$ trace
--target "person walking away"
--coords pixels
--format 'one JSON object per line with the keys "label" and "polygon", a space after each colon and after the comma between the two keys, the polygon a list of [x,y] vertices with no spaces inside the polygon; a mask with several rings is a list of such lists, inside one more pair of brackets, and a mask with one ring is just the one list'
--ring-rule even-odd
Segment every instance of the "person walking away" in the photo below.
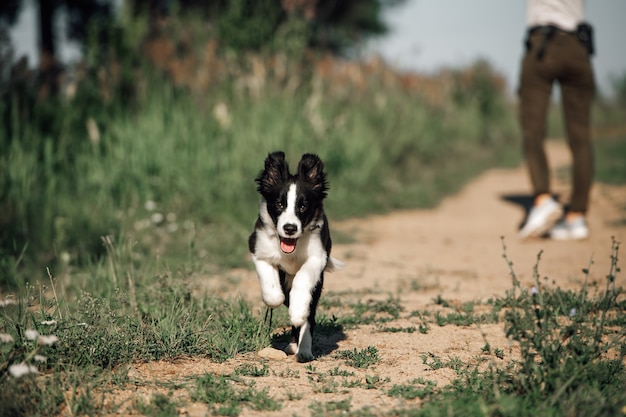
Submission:
{"label": "person walking away", "polygon": [[[593,177],[593,151],[591,141],[591,108],[595,87],[591,57],[594,52],[592,26],[584,21],[584,0],[527,0],[526,8],[528,29],[526,40],[526,50],[522,63],[519,88],[520,110],[520,121],[523,138],[523,150],[534,194],[534,203],[519,234],[522,239],[541,236],[548,233],[553,240],[586,239],[590,233],[586,220]],[[549,168],[544,146],[547,115],[554,81],[560,84],[562,106],[567,138],[572,157],[572,187],[569,205],[566,209],[554,198],[550,188]]]}

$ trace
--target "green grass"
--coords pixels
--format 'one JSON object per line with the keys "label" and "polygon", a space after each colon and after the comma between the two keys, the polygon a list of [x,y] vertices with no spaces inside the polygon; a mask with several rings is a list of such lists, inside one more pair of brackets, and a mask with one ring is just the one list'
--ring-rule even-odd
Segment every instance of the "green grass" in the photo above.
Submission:
{"label": "green grass", "polygon": [[[287,369],[276,375],[272,366],[257,359],[238,364],[229,375],[208,374],[175,382],[152,382],[162,389],[188,391],[188,399],[159,394],[132,404],[131,408],[146,415],[174,415],[190,401],[205,403],[213,415],[239,416],[244,410],[273,411],[283,408],[284,402],[304,399],[299,393],[288,393],[282,400],[271,396],[255,382],[274,375],[309,385],[315,395],[338,394],[354,389],[376,390],[390,397],[406,402],[384,412],[355,408],[348,399],[309,402],[311,415],[349,414],[355,416],[378,415],[433,416],[451,415],[488,416],[570,415],[574,411],[592,416],[618,416],[626,403],[619,391],[626,381],[626,370],[623,361],[626,356],[626,307],[623,290],[614,281],[619,272],[619,242],[612,243],[611,264],[603,288],[584,281],[578,290],[562,290],[540,275],[540,252],[534,271],[534,288],[522,287],[503,249],[511,274],[511,290],[485,303],[473,302],[460,305],[464,317],[472,317],[471,323],[481,323],[485,315],[501,318],[506,335],[519,346],[519,358],[486,343],[472,360],[421,353],[422,364],[431,370],[450,369],[457,375],[447,386],[438,386],[425,378],[399,382],[393,377],[380,378],[384,353],[378,347],[335,351],[331,358],[349,368],[337,367],[321,372],[315,362],[300,367],[300,372]],[[66,406],[74,414],[92,414],[101,408],[103,390],[125,388],[136,383],[127,375],[128,363],[201,356],[219,362],[272,344],[261,313],[253,314],[251,305],[241,300],[221,300],[208,297],[198,298],[189,292],[185,278],[160,276],[161,285],[126,287],[107,300],[83,293],[74,303],[53,291],[29,286],[26,293],[4,300],[0,312],[0,387],[0,415],[53,415]],[[332,337],[344,331],[337,323],[345,316],[355,329],[366,326],[375,331],[382,323],[362,313],[363,303],[350,301],[350,294],[342,294],[343,304],[331,292],[327,309],[337,310],[338,318],[320,320],[320,327],[326,326],[322,337]],[[439,323],[438,314],[404,311],[400,297],[390,297],[384,301],[370,304],[380,314],[392,316],[382,331],[405,332],[393,321],[416,319],[427,328]],[[32,374],[14,377],[12,364],[28,364],[47,376]],[[445,314],[455,310],[441,300],[430,307]],[[440,324],[444,326],[471,325],[451,320]],[[107,408],[112,411],[124,406],[113,401]],[[40,336],[56,336],[58,340],[47,343]],[[489,306],[493,313],[481,313]],[[45,362],[35,359],[40,355],[46,358]],[[362,297],[356,293],[351,296],[358,300]]]}
{"label": "green grass", "polygon": [[375,346],[368,346],[366,349],[357,350],[355,347],[353,351],[347,350],[341,350],[336,353],[337,358],[345,360],[346,365],[356,368],[369,368],[369,367],[377,364],[381,360],[378,350]]}
{"label": "green grass", "polygon": [[[192,389],[191,396],[191,400],[199,402],[203,402],[209,405],[213,415],[230,416],[237,416],[241,411],[242,404],[257,411],[273,411],[280,410],[281,405],[270,397],[265,390],[257,390],[252,386],[247,386],[237,379],[227,376],[214,376],[209,374],[197,379],[195,388]],[[236,387],[236,385],[242,385],[242,387]]]}
{"label": "green grass", "polygon": [[624,155],[626,155],[626,135],[622,135],[605,138],[595,141],[596,175],[597,180],[604,183],[616,185],[622,185],[626,184],[626,163],[624,163]]}
{"label": "green grass", "polygon": [[[101,237],[110,235],[118,245],[132,242],[134,254],[142,262],[152,262],[156,253],[174,269],[192,263],[211,272],[246,264],[246,239],[253,225],[259,199],[254,181],[268,151],[284,150],[293,167],[304,152],[317,152],[325,163],[331,187],[326,209],[333,220],[402,208],[431,207],[488,166],[510,165],[519,161],[516,120],[502,92],[482,86],[463,89],[460,79],[448,95],[442,91],[441,104],[431,105],[418,94],[384,86],[374,76],[366,88],[340,88],[303,72],[295,92],[269,75],[260,99],[236,87],[242,81],[237,75],[227,76],[207,94],[188,91],[173,86],[151,71],[129,72],[119,85],[111,83],[111,100],[103,100],[94,76],[82,82],[75,97],[32,106],[31,114],[13,118],[10,128],[0,129],[0,188],[0,264],[2,285],[23,286],[28,275],[41,274],[42,265],[52,267],[54,272],[88,268],[108,255]],[[126,100],[125,83],[133,85],[132,100]],[[489,87],[489,74],[473,75]],[[478,99],[491,103],[486,107],[475,105]],[[1,108],[7,115],[16,110],[11,107]]]}
{"label": "green grass", "polygon": [[423,399],[433,394],[435,390],[436,384],[432,381],[420,379],[416,379],[407,384],[399,385],[395,385],[390,389],[388,390],[387,394],[392,397],[401,397],[410,400],[417,398]]}

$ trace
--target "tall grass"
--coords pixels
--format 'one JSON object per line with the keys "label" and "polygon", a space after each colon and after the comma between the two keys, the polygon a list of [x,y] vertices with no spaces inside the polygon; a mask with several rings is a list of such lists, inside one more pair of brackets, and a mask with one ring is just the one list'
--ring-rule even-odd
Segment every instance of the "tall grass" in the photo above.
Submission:
{"label": "tall grass", "polygon": [[[250,77],[247,60],[238,70],[232,70],[208,90],[194,91],[171,84],[166,77],[147,69],[136,74],[127,69],[103,91],[88,71],[75,96],[33,105],[31,117],[18,117],[0,133],[2,179],[0,184],[3,237],[0,244],[5,272],[0,280],[12,286],[25,281],[16,275],[15,260],[40,268],[59,264],[79,268],[103,257],[102,236],[111,235],[118,242],[128,239],[136,242],[136,253],[156,252],[179,262],[191,244],[206,264],[224,268],[241,265],[246,251],[245,238],[256,216],[257,197],[253,181],[267,153],[282,148],[294,165],[303,152],[317,152],[326,163],[332,189],[328,203],[331,218],[342,218],[399,208],[431,206],[486,166],[518,160],[515,120],[502,92],[490,82],[492,75],[483,65],[447,79],[454,87],[442,91],[436,105],[429,102],[417,91],[404,91],[402,85],[387,86],[373,73],[364,85],[343,85],[302,68],[291,77],[298,81],[286,84],[269,74],[257,80],[263,87],[253,92],[240,86]],[[134,94],[126,92],[134,82]]]}

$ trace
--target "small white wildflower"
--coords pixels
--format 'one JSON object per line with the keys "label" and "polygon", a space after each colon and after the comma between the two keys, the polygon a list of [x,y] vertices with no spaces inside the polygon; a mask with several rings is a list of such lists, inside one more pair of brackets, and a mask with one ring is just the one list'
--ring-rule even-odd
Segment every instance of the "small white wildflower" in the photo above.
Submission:
{"label": "small white wildflower", "polygon": [[46,320],[41,322],[42,325],[49,325],[47,326],[56,325],[57,323],[57,321],[55,320]]}
{"label": "small white wildflower", "polygon": [[61,261],[65,264],[69,264],[70,260],[71,260],[71,256],[67,251],[63,251],[60,255],[60,257]]}
{"label": "small white wildflower", "polygon": [[3,299],[5,300],[0,300],[0,307],[5,307],[10,305],[14,305],[17,304],[17,301],[13,299]]}
{"label": "small white wildflower", "polygon": [[80,326],[86,328],[88,327],[88,324],[84,322],[80,323],[78,323],[77,326]]}
{"label": "small white wildflower", "polygon": [[52,345],[58,342],[59,342],[59,340],[57,336],[53,335],[40,335],[38,339],[38,344],[41,345]]}
{"label": "small white wildflower", "polygon": [[36,330],[31,329],[27,329],[24,334],[27,339],[31,340],[35,340],[38,338],[39,334],[40,333]]}
{"label": "small white wildflower", "polygon": [[151,219],[152,223],[157,224],[157,225],[163,222],[164,218],[163,214],[157,212],[157,213],[152,214]]}
{"label": "small white wildflower", "polygon": [[47,357],[46,357],[42,355],[36,354],[33,359],[37,362],[41,363],[45,363],[47,361]]}
{"label": "small white wildflower", "polygon": [[9,366],[9,373],[15,378],[19,378],[23,376],[27,375],[31,373],[39,373],[36,367],[32,365],[21,363]]}
{"label": "small white wildflower", "polygon": [[166,219],[168,222],[172,223],[176,222],[177,218],[177,215],[175,213],[171,212],[167,214]]}
{"label": "small white wildflower", "polygon": [[145,203],[144,208],[148,211],[153,211],[156,209],[157,205],[155,202],[151,200],[147,200]]}
{"label": "small white wildflower", "polygon": [[533,286],[532,288],[531,286],[531,295],[536,295],[538,292],[537,288]]}
{"label": "small white wildflower", "polygon": [[571,308],[569,314],[570,317],[574,317],[575,316],[577,312],[576,308]]}
{"label": "small white wildflower", "polygon": [[14,342],[14,338],[10,334],[0,333],[0,343],[12,343]]}
{"label": "small white wildflower", "polygon": [[151,224],[149,219],[144,219],[142,220],[136,221],[134,224],[134,228],[136,231],[140,231],[150,227]]}
{"label": "small white wildflower", "polygon": [[173,233],[177,231],[178,229],[178,224],[176,223],[169,223],[167,226],[167,228],[168,232]]}
{"label": "small white wildflower", "polygon": [[228,108],[226,104],[220,101],[213,109],[213,115],[220,127],[224,130],[228,130],[232,123],[232,117]]}

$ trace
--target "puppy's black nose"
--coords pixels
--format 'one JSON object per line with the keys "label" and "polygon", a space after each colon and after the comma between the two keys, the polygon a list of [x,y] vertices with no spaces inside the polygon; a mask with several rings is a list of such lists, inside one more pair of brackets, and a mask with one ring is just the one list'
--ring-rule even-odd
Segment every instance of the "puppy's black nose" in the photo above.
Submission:
{"label": "puppy's black nose", "polygon": [[297,232],[298,228],[296,224],[292,224],[288,223],[283,226],[283,228],[286,234],[291,236]]}

